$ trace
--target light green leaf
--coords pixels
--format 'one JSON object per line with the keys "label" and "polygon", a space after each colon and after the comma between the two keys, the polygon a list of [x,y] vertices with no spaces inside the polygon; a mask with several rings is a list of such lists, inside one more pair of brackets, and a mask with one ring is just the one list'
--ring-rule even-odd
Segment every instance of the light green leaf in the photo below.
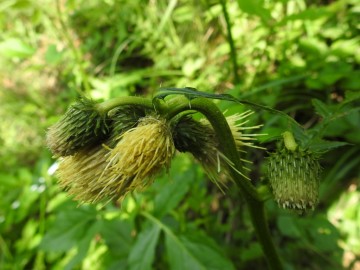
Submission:
{"label": "light green leaf", "polygon": [[250,15],[254,15],[260,17],[264,24],[269,24],[270,20],[272,19],[270,11],[264,8],[263,3],[265,2],[262,0],[255,0],[251,1],[243,0],[238,0],[238,4],[240,8],[243,12],[247,13]]}
{"label": "light green leaf", "polygon": [[300,21],[309,20],[317,20],[323,17],[329,16],[332,13],[328,10],[330,9],[319,7],[312,7],[305,9],[305,10],[295,14],[293,14],[284,18],[283,20],[279,22],[279,25],[283,25],[287,23],[289,21],[302,20]]}
{"label": "light green leaf", "polygon": [[150,269],[155,257],[155,248],[158,241],[159,236],[160,232],[160,227],[153,223],[151,226],[140,233],[137,239],[133,248],[130,253],[128,260],[129,268],[131,270],[146,270]]}
{"label": "light green leaf", "polygon": [[323,55],[327,53],[328,49],[326,43],[318,38],[312,37],[306,37],[308,38],[303,38],[299,41],[299,45],[301,49],[305,51],[306,53],[316,55]]}
{"label": "light green leaf", "polygon": [[57,50],[56,45],[52,44],[53,45],[49,45],[45,54],[45,59],[47,63],[51,64],[55,64],[59,63],[62,57],[62,53]]}
{"label": "light green leaf", "polygon": [[10,38],[0,43],[0,55],[2,55],[5,57],[11,58],[15,57],[16,58],[25,58],[29,57],[33,55],[35,51],[35,49],[21,40],[16,38]]}

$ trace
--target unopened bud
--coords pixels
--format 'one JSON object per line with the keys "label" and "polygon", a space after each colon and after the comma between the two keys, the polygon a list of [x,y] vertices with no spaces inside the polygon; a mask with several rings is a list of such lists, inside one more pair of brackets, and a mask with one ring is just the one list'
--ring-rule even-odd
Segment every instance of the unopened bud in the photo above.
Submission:
{"label": "unopened bud", "polygon": [[281,207],[303,211],[310,209],[314,209],[318,202],[319,192],[319,177],[321,169],[317,158],[314,154],[308,151],[301,150],[298,148],[293,151],[285,148],[270,155],[268,165],[268,175],[270,183],[275,199]]}
{"label": "unopened bud", "polygon": [[80,149],[86,146],[90,146],[98,142],[106,136],[109,130],[106,117],[97,111],[95,101],[84,99],[70,107],[63,117],[55,124],[49,128],[47,135],[47,145],[55,156],[65,156],[72,155]]}

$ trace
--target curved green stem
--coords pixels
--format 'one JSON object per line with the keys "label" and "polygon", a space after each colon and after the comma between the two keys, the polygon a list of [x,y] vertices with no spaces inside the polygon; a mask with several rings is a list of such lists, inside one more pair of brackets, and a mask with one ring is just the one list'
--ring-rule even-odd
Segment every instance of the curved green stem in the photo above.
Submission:
{"label": "curved green stem", "polygon": [[241,186],[241,190],[245,190],[251,196],[256,200],[262,200],[255,188],[248,179],[242,178],[239,172],[242,172],[242,164],[237,150],[235,142],[233,139],[231,131],[223,114],[213,102],[204,98],[197,98],[190,100],[183,96],[177,96],[166,103],[158,105],[157,109],[162,113],[163,112],[165,118],[170,119],[182,112],[186,110],[190,110],[197,111],[205,115],[213,127],[218,137],[223,154],[230,160],[233,162],[233,166],[229,166],[237,169],[231,168],[231,175],[238,186]]}
{"label": "curved green stem", "polygon": [[270,269],[274,269],[278,270],[282,269],[282,264],[271,237],[265,214],[264,204],[262,197],[248,179],[247,179],[240,174],[243,170],[239,154],[236,147],[230,128],[224,116],[217,106],[210,100],[203,98],[197,98],[190,100],[183,96],[179,96],[172,99],[166,104],[160,103],[155,104],[160,112],[164,113],[164,117],[170,119],[180,113],[189,109],[200,112],[208,119],[217,135],[223,153],[233,164],[230,168],[230,174],[237,186],[238,186],[248,205],[253,225],[260,243],[261,243],[263,250],[268,262]]}
{"label": "curved green stem", "polygon": [[230,46],[230,53],[233,67],[234,79],[234,83],[236,84],[240,83],[240,78],[238,74],[238,67],[236,57],[236,50],[234,40],[232,36],[231,29],[231,25],[229,16],[227,11],[226,2],[225,0],[220,0],[220,4],[221,4],[225,20],[226,24],[227,32],[227,36],[228,42]]}
{"label": "curved green stem", "polygon": [[138,97],[130,96],[124,96],[126,97],[121,97],[110,99],[110,100],[99,103],[96,105],[99,112],[103,114],[105,114],[111,110],[112,109],[119,106],[130,105],[141,106],[150,109],[154,110],[154,107],[152,102],[150,99]]}

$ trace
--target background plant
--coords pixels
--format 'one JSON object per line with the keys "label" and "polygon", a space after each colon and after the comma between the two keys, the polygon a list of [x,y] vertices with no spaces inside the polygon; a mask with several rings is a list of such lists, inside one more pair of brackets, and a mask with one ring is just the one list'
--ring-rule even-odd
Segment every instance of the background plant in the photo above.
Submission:
{"label": "background plant", "polygon": [[[179,87],[189,86],[212,93],[226,93],[284,111],[297,120],[306,130],[305,134],[290,126],[297,140],[317,151],[328,150],[320,161],[323,168],[319,206],[313,214],[301,217],[277,208],[270,199],[266,206],[276,245],[280,248],[282,257],[289,269],[350,269],[358,266],[360,244],[359,225],[359,127],[359,5],[355,0],[326,2],[322,1],[231,1],[225,2],[228,17],[226,21],[222,4],[217,1],[59,1],[5,0],[0,3],[0,98],[1,102],[0,145],[0,269],[89,269],[118,269],[122,267],[132,269],[180,269],[184,260],[193,268],[241,269],[266,267],[262,252],[254,236],[247,209],[236,190],[229,187],[225,195],[207,179],[200,167],[189,157],[178,154],[168,175],[164,174],[146,191],[127,198],[122,205],[92,206],[86,205],[79,207],[58,188],[53,172],[56,163],[44,145],[45,130],[59,118],[80,93],[99,100],[128,95],[152,95],[160,86]],[[265,111],[258,111],[252,122],[265,124],[260,132],[270,134],[262,138],[262,146],[271,151],[276,148],[276,138],[289,128],[288,121]],[[250,150],[247,158],[254,161],[250,177],[259,184],[265,182],[264,151]],[[223,101],[218,105],[229,113],[248,110],[243,106]],[[227,29],[231,29],[235,53],[231,53]]]}

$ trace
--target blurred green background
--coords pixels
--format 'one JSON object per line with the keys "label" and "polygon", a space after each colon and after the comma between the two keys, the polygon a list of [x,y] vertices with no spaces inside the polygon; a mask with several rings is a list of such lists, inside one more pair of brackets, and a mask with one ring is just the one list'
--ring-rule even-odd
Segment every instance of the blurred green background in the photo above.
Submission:
{"label": "blurred green background", "polygon": [[[297,120],[306,129],[308,137],[321,135],[317,150],[330,149],[321,157],[322,173],[319,207],[312,213],[302,217],[281,209],[270,199],[266,205],[273,238],[287,269],[360,269],[360,101],[360,3],[356,0],[253,0],[222,1],[132,0],[69,0],[1,0],[0,8],[0,269],[266,269],[261,247],[256,240],[246,207],[237,190],[230,185],[224,194],[208,179],[199,166],[189,155],[178,154],[169,173],[161,175],[149,189],[126,198],[122,204],[94,205],[79,205],[58,188],[54,171],[57,165],[44,143],[46,129],[58,120],[79,95],[85,93],[98,100],[127,95],[152,95],[160,87],[194,87],[200,90],[215,93],[229,93],[237,97],[282,110]],[[249,122],[264,125],[260,132],[269,134],[259,142],[270,151],[275,150],[277,137],[288,128],[287,122],[275,115],[259,110]],[[255,183],[267,182],[263,172],[267,151],[250,149],[246,158],[253,161],[251,177]],[[249,108],[220,101],[220,108],[229,112],[243,111]]]}

